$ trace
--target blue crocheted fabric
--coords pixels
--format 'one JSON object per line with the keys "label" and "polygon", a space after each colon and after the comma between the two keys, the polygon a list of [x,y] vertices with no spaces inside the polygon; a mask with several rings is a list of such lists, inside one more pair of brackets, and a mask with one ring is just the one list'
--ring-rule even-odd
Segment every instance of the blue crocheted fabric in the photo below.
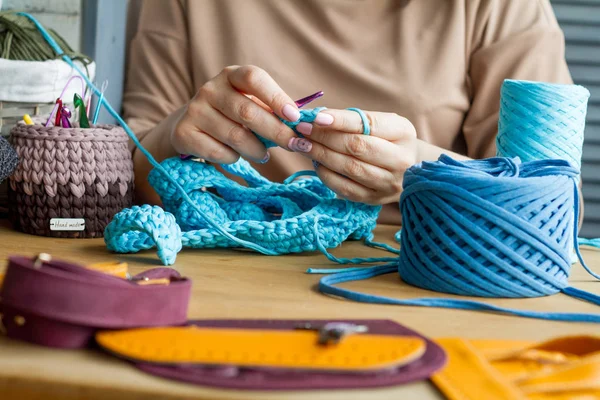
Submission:
{"label": "blue crocheted fabric", "polygon": [[[301,117],[295,122],[291,122],[280,118],[283,123],[292,129],[293,129],[297,136],[304,137],[301,133],[297,132],[295,128],[301,122],[312,122],[316,117],[318,113],[327,108],[323,107],[316,107],[318,108],[310,109],[300,110]],[[255,133],[259,140],[268,148],[277,147],[277,144],[269,140],[262,137],[258,134]]]}
{"label": "blue crocheted fabric", "polygon": [[[232,165],[221,165],[227,172],[242,177],[249,186],[241,185],[223,175],[212,165],[176,157],[163,161],[161,165],[177,183],[184,188],[191,201],[186,201],[173,182],[165,179],[161,172],[155,169],[149,174],[149,182],[161,197],[164,209],[147,205],[126,209],[117,214],[105,230],[105,241],[109,250],[124,253],[129,253],[157,247],[159,257],[165,265],[173,264],[181,247],[202,248],[233,247],[249,247],[267,254],[284,254],[320,250],[336,247],[347,239],[368,239],[375,226],[381,206],[372,206],[340,199],[316,177],[308,176],[282,183],[274,183],[262,176],[246,161],[242,159]],[[293,128],[301,121],[313,121],[319,110],[301,110],[301,119],[293,124],[287,123]],[[314,175],[314,171],[307,171],[306,175]],[[257,246],[247,246],[248,242]]]}

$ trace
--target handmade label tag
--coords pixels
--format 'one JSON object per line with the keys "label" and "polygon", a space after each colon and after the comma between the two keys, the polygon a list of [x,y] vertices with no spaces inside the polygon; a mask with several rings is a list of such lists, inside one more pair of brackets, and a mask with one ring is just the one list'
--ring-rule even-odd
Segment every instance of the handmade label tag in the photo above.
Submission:
{"label": "handmade label tag", "polygon": [[85,230],[85,220],[82,218],[52,218],[50,221],[50,227],[51,231],[81,231]]}

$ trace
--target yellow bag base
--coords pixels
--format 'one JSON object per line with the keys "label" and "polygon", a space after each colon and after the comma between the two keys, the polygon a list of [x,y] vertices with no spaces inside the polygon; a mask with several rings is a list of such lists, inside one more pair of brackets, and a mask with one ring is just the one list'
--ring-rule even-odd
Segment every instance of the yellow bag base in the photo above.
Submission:
{"label": "yellow bag base", "polygon": [[96,340],[101,347],[124,358],[137,361],[166,364],[230,364],[242,366],[295,368],[309,370],[330,370],[343,371],[378,370],[405,365],[421,357],[426,350],[426,343],[422,338],[384,335],[353,334],[343,338],[339,343],[323,345],[318,344],[318,332],[298,330],[294,331],[230,329],[224,328],[203,328],[190,326],[186,327],[149,328],[116,331],[105,331],[97,333]]}

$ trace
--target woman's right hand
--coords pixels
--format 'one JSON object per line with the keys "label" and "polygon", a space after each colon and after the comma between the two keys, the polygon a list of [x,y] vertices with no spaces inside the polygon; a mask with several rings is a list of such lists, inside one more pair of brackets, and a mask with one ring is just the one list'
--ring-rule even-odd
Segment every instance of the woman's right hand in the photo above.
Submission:
{"label": "woman's right hand", "polygon": [[203,85],[187,105],[171,133],[171,142],[177,153],[193,155],[214,163],[227,164],[234,163],[241,156],[248,159],[263,163],[268,162],[269,154],[266,148],[251,131],[257,132],[263,137],[274,142],[284,149],[291,150],[288,145],[296,136],[293,131],[278,119],[276,115],[289,121],[297,121],[300,115],[294,101],[285,93],[268,73],[256,66],[230,66],[225,68],[215,77]]}

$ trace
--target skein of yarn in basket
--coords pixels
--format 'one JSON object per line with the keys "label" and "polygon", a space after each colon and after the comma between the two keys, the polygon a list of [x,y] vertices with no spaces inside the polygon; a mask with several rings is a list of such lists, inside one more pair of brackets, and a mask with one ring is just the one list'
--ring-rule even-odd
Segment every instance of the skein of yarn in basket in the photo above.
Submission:
{"label": "skein of yarn in basket", "polygon": [[[26,61],[45,61],[55,59],[57,54],[46,42],[43,36],[39,31],[34,23],[27,17],[13,11],[2,11],[0,14],[0,57],[4,59]],[[79,61],[86,67],[93,61],[90,58],[81,53],[74,51],[69,45],[66,40],[53,30],[49,29],[48,33],[65,51],[72,59]]]}
{"label": "skein of yarn in basket", "polygon": [[[600,323],[600,314],[588,314],[537,312],[504,308],[476,301],[438,298],[396,299],[359,293],[333,286],[338,283],[366,278],[396,271],[406,283],[432,291],[460,295],[486,297],[537,297],[560,292],[600,305],[600,296],[570,287],[568,281],[571,266],[570,257],[572,238],[576,231],[574,220],[578,213],[577,168],[562,160],[546,160],[521,163],[519,159],[501,158],[460,162],[443,155],[437,162],[427,162],[411,167],[405,175],[400,205],[403,221],[400,256],[397,262],[370,268],[356,268],[322,278],[319,287],[322,292],[362,302],[493,311],[528,317],[556,320]],[[600,277],[587,268],[577,248],[577,253],[585,269],[596,278]]]}
{"label": "skein of yarn in basket", "polygon": [[80,238],[102,237],[105,228],[113,216],[123,208],[131,206],[133,199],[133,165],[128,145],[128,137],[120,127],[109,125],[101,125],[86,129],[76,128],[48,127],[19,123],[11,131],[10,139],[20,159],[19,165],[9,180],[9,216],[16,229],[29,234],[57,237]]}

